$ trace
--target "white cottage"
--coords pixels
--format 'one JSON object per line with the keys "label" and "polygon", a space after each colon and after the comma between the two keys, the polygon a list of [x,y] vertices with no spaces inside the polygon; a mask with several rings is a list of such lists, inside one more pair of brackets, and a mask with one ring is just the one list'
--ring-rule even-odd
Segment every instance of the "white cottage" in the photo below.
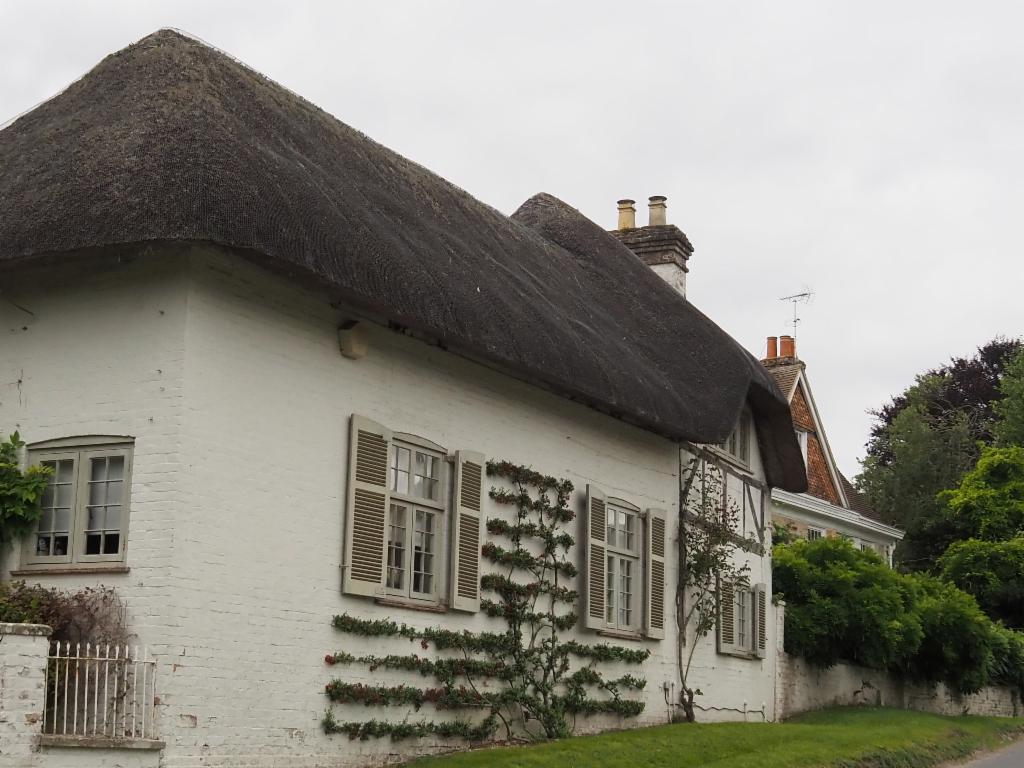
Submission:
{"label": "white cottage", "polygon": [[[694,673],[706,719],[773,719],[774,662],[771,608],[755,594],[771,594],[763,500],[769,486],[802,492],[806,482],[787,402],[763,367],[618,240],[551,196],[538,194],[508,218],[214,49],[175,32],[162,31],[112,55],[62,93],[0,130],[0,434],[20,430],[31,461],[55,468],[39,530],[2,556],[2,576],[66,590],[101,584],[115,588],[126,606],[128,627],[156,664],[147,689],[153,714],[147,730],[96,728],[69,727],[37,713],[44,698],[45,638],[16,634],[21,662],[0,658],[0,697],[17,698],[32,734],[0,756],[0,765],[359,766],[459,745],[447,738],[354,741],[323,733],[324,686],[339,671],[324,664],[325,653],[410,653],[407,639],[352,637],[331,627],[334,615],[460,630],[501,630],[480,608],[481,543],[494,539],[485,521],[499,515],[482,468],[489,459],[508,460],[573,482],[580,624],[566,636],[648,650],[639,718],[579,717],[576,731],[661,723],[671,718],[680,673],[676,604],[682,495],[701,461],[719,465],[743,514],[737,556],[750,563],[752,590],[729,599],[727,634],[698,645]],[[432,717],[429,707],[359,705],[335,706],[335,717],[411,721]],[[344,671],[349,681],[399,685],[410,674],[352,664]],[[703,453],[694,446],[723,442],[740,423],[736,450]],[[647,236],[671,234],[656,212]],[[657,262],[674,287],[683,285],[669,262]],[[43,660],[34,672],[22,663],[34,653]]]}

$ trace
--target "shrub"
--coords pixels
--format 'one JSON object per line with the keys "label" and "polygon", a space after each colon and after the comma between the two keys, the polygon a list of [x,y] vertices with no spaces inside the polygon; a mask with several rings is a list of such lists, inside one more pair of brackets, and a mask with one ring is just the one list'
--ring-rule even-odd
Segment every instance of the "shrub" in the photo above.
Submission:
{"label": "shrub", "polygon": [[74,593],[64,593],[34,585],[27,585],[21,581],[0,583],[0,622],[44,624],[52,628],[51,640],[67,643],[119,644],[123,645],[131,639],[126,629],[123,605],[113,588],[86,588]]}
{"label": "shrub", "polygon": [[874,554],[859,551],[843,539],[824,539],[813,542],[801,541],[775,547],[773,577],[776,593],[786,600],[785,650],[824,668],[843,661],[893,672],[919,681],[942,682],[961,692],[973,692],[992,682],[1024,687],[1024,635],[992,622],[971,595],[932,576],[901,574],[890,569]]}

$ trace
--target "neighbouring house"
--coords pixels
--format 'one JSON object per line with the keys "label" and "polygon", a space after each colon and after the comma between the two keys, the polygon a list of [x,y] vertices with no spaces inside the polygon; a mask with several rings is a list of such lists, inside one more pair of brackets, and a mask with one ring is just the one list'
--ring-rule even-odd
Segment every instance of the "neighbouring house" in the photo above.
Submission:
{"label": "neighbouring house", "polygon": [[[410,653],[405,639],[343,635],[331,627],[334,615],[470,630],[501,629],[482,609],[480,544],[493,538],[484,521],[507,514],[488,495],[487,460],[506,460],[573,481],[580,623],[569,636],[651,651],[642,667],[644,712],[633,721],[609,715],[578,719],[577,731],[666,722],[678,693],[680,644],[677,615],[680,526],[696,525],[679,503],[715,473],[743,516],[736,555],[750,566],[750,590],[729,590],[719,632],[696,646],[693,678],[707,719],[773,719],[775,663],[768,520],[770,488],[802,493],[806,478],[787,400],[765,368],[679,293],[691,248],[683,233],[664,222],[664,199],[652,198],[652,224],[611,235],[550,194],[536,195],[507,217],[228,56],[180,33],[162,30],[108,57],[60,94],[0,130],[0,432],[18,431],[29,444],[26,461],[54,468],[37,533],[2,555],[0,575],[67,590],[103,584],[119,591],[135,641],[149,650],[140,693],[148,727],[97,725],[98,684],[80,698],[86,725],[54,717],[52,695],[68,678],[44,681],[26,660],[46,646],[44,637],[0,626],[0,711],[18,704],[33,738],[0,753],[0,765],[353,766],[391,761],[462,744],[448,738],[354,740],[323,734],[325,653]],[[430,708],[337,706],[337,718],[420,721]],[[346,673],[357,682],[402,684],[410,673],[352,665]],[[44,686],[51,711],[39,718]]]}
{"label": "neighbouring house", "polygon": [[837,536],[848,538],[858,548],[875,552],[891,565],[894,548],[903,537],[903,531],[885,523],[867,500],[840,471],[832,454],[807,375],[805,362],[797,357],[794,337],[784,335],[767,339],[766,357],[762,361],[790,403],[794,427],[806,467],[808,486],[806,493],[798,493],[779,487],[772,490],[773,522],[789,528],[797,535],[811,540]]}

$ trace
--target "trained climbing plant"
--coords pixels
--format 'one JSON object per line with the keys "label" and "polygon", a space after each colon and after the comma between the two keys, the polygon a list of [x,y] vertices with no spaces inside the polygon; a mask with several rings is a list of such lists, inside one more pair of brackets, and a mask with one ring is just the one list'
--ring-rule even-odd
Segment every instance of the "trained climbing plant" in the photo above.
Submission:
{"label": "trained climbing plant", "polygon": [[41,501],[49,478],[52,472],[50,468],[36,465],[22,470],[19,461],[19,452],[25,444],[20,438],[18,432],[13,432],[8,439],[0,441],[0,545],[31,531],[41,516]]}
{"label": "trained climbing plant", "polygon": [[676,597],[677,605],[676,615],[679,632],[677,648],[681,690],[679,703],[686,723],[695,721],[695,697],[703,692],[691,684],[690,676],[695,651],[701,640],[713,632],[717,626],[719,600],[723,592],[730,600],[734,589],[744,589],[749,585],[748,565],[736,561],[735,554],[740,545],[737,533],[739,511],[735,502],[729,498],[722,471],[711,462],[704,462],[695,457],[689,483],[683,488],[682,505],[685,514],[680,537],[680,557],[681,567]]}
{"label": "trained climbing plant", "polygon": [[403,671],[432,679],[432,685],[369,685],[336,679],[326,684],[325,693],[332,703],[411,707],[415,711],[428,704],[438,713],[473,709],[486,714],[472,722],[456,719],[393,722],[379,719],[339,722],[330,708],[323,721],[324,731],[344,733],[355,740],[389,736],[393,739],[428,736],[459,737],[474,741],[492,739],[501,728],[507,740],[538,740],[570,736],[577,717],[600,714],[634,717],[644,710],[643,702],[625,698],[625,693],[643,689],[646,681],[629,673],[611,677],[601,670],[606,663],[641,664],[650,651],[624,648],[604,643],[586,644],[563,636],[577,624],[575,580],[578,571],[568,555],[576,543],[566,528],[575,518],[569,505],[573,484],[509,462],[488,462],[487,473],[498,484],[489,491],[490,499],[513,513],[487,520],[487,531],[496,541],[485,542],[480,553],[492,570],[481,577],[480,587],[489,596],[481,601],[481,610],[495,621],[496,631],[470,632],[433,627],[420,629],[388,620],[365,620],[346,615],[335,616],[333,626],[344,633],[369,637],[402,637],[436,654],[433,658],[414,654],[355,655],[344,651],[326,655],[328,665],[364,665],[372,672],[379,669]]}

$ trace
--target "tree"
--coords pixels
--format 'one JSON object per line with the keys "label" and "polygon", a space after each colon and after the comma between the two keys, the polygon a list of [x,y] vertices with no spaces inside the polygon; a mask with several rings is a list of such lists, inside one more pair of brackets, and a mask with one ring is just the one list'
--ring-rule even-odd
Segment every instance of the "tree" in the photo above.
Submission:
{"label": "tree", "polygon": [[942,578],[975,597],[982,609],[992,618],[1003,621],[1009,627],[1024,629],[1024,533],[1006,541],[994,542],[970,539],[953,543],[939,560],[940,573]]}
{"label": "tree", "polygon": [[1020,340],[996,339],[979,349],[972,358],[955,358],[948,364],[918,376],[914,384],[877,411],[858,485],[885,520],[906,530],[905,538],[896,551],[896,561],[908,570],[930,570],[955,536],[946,526],[938,493],[956,487],[961,477],[974,466],[984,446],[991,444],[1005,419],[1003,401],[1017,378],[1014,363],[1024,348]]}
{"label": "tree", "polygon": [[987,443],[992,441],[991,427],[995,420],[995,404],[1004,396],[999,386],[1009,359],[1024,349],[1024,342],[1018,339],[1006,339],[998,337],[980,348],[972,358],[953,358],[948,364],[921,374],[912,386],[873,413],[876,420],[872,426],[866,454],[885,467],[896,460],[890,449],[888,431],[898,415],[913,401],[916,388],[923,380],[934,379],[940,386],[929,388],[925,402],[926,413],[934,420],[943,420],[945,416],[958,412],[971,412],[975,439]]}
{"label": "tree", "polygon": [[[679,637],[677,649],[681,688],[680,703],[686,722],[695,722],[694,696],[703,693],[691,684],[690,675],[696,647],[717,627],[719,584],[730,581],[736,588],[745,589],[749,584],[747,563],[736,563],[738,506],[729,499],[723,474],[715,464],[693,457],[689,484],[685,490],[683,502],[684,516],[680,537],[681,565],[676,614]],[[689,651],[684,651],[684,642],[689,642]]]}
{"label": "tree", "polygon": [[940,491],[955,487],[961,476],[973,466],[979,452],[974,437],[977,431],[971,411],[935,414],[932,405],[937,393],[946,385],[936,376],[922,378],[906,395],[904,407],[893,419],[886,431],[886,450],[889,460],[883,460],[882,455],[869,455],[864,462],[864,470],[858,478],[858,484],[873,506],[887,522],[904,528],[906,536],[898,551],[898,561],[911,570],[926,570],[952,541],[947,533],[936,527],[942,507],[936,496]]}
{"label": "tree", "polygon": [[993,405],[998,420],[994,430],[997,444],[1002,446],[1017,445],[1024,446],[1024,347],[1011,357],[1005,368],[1004,374],[999,383],[999,389],[1002,399]]}
{"label": "tree", "polygon": [[6,441],[0,440],[0,546],[30,531],[41,515],[41,501],[49,478],[52,473],[50,467],[34,466],[22,470],[19,463],[19,453],[24,444],[17,432],[13,432]]}

